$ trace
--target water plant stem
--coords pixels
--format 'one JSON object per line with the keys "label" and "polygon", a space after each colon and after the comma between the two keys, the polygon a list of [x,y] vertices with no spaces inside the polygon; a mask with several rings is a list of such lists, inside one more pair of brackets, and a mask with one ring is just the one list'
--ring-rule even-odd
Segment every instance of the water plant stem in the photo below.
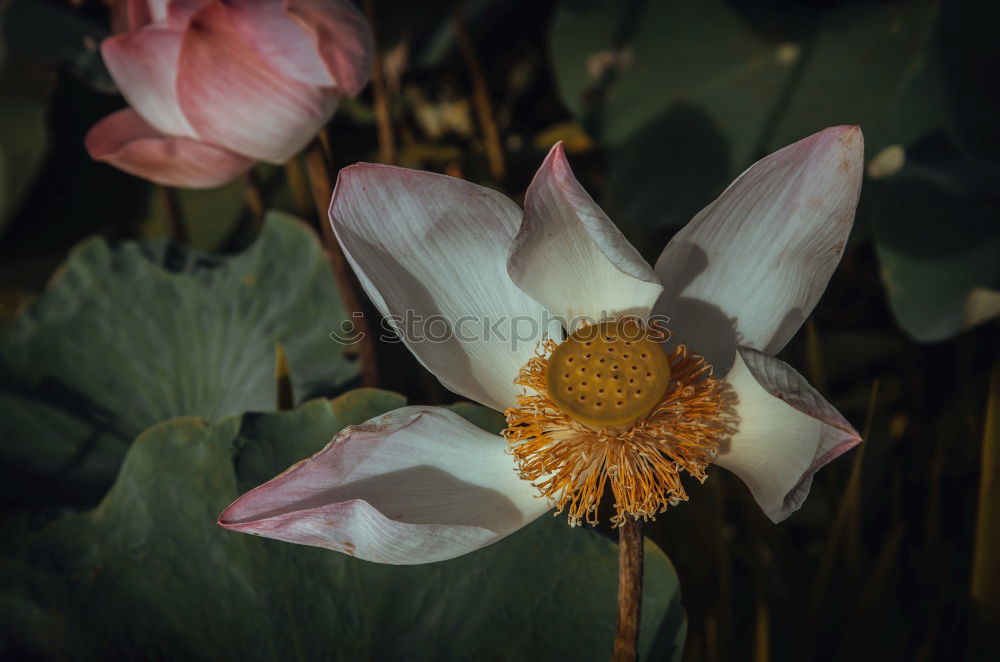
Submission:
{"label": "water plant stem", "polygon": [[333,233],[328,217],[328,211],[332,196],[334,177],[333,169],[321,141],[317,138],[306,150],[305,161],[321,229],[330,259],[340,296],[346,310],[350,315],[354,333],[359,339],[355,345],[361,365],[361,385],[367,387],[375,387],[378,382],[378,370],[373,339],[360,299],[356,291],[352,274],[342,250]]}
{"label": "water plant stem", "polygon": [[643,575],[643,525],[641,521],[633,518],[626,518],[619,528],[619,583],[617,624],[612,657],[612,662],[634,662],[637,658],[637,647],[641,610]]}

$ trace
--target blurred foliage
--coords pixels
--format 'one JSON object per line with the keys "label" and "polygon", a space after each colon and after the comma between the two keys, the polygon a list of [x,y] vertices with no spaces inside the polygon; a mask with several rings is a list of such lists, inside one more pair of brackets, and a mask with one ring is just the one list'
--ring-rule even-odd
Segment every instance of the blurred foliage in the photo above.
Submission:
{"label": "blurred foliage", "polygon": [[[16,211],[47,155],[50,141],[45,116],[54,81],[54,72],[46,65],[9,52],[4,39],[0,36],[0,234],[12,212]],[[4,26],[5,16],[0,12],[0,27]]]}
{"label": "blurred foliage", "polygon": [[[142,657],[230,660],[307,659],[522,659],[527,650],[541,659],[603,659],[613,636],[617,555],[613,543],[586,531],[567,536],[565,522],[546,516],[510,540],[449,562],[409,567],[367,563],[327,551],[234,534],[217,527],[214,519],[232,500],[300,459],[319,451],[340,428],[405,404],[399,395],[371,390],[350,392],[330,402],[316,399],[293,412],[228,417],[211,426],[203,419],[180,417],[152,427],[134,442],[113,488],[97,509],[53,523],[32,539],[24,552],[37,559],[31,568],[11,560],[0,572],[5,598],[0,600],[1,636],[10,650],[59,658]],[[678,601],[677,578],[667,558],[650,543],[647,555],[642,648],[651,659],[668,659],[680,653],[685,617]]]}
{"label": "blurred foliage", "polygon": [[[694,3],[626,2],[562,2],[553,21],[549,44],[562,98],[588,131],[609,148],[609,203],[621,223],[646,240],[656,227],[680,228],[729,180],[761,156],[834,124],[860,124],[870,160],[889,148],[901,149],[906,163],[910,146],[948,125],[964,126],[948,117],[947,84],[941,44],[947,37],[935,30],[943,8],[936,0],[913,0],[800,7],[787,16],[721,0]],[[964,164],[965,172],[947,173],[950,145],[926,155],[930,162],[900,173],[929,201],[911,198],[906,184],[889,183],[871,218],[859,218],[862,230],[873,225],[892,309],[902,327],[919,341],[940,340],[1000,312],[1000,304],[991,296],[967,301],[974,288],[1000,289],[1000,227],[996,195],[997,172],[984,173]],[[954,106],[974,113],[983,91],[966,87]],[[959,237],[957,260],[952,249],[942,256],[936,229]],[[899,168],[873,173],[878,177],[895,177]],[[959,227],[949,227],[949,218],[958,218]],[[996,124],[996,116],[976,118]]]}
{"label": "blurred foliage", "polygon": [[[669,554],[684,585],[682,611],[671,565],[650,546],[643,644],[659,660],[685,640],[685,659],[996,659],[1000,653],[982,581],[973,587],[974,540],[994,540],[999,523],[977,511],[990,366],[997,362],[1000,301],[1000,51],[994,45],[998,8],[974,1],[890,0],[847,1],[467,0],[461,12],[488,85],[491,118],[477,113],[468,59],[456,49],[451,2],[374,2],[391,123],[399,164],[449,173],[520,196],[553,141],[564,140],[577,176],[648,259],[655,259],[670,236],[758,157],[831,124],[860,123],[866,138],[867,173],[851,243],[829,289],[806,326],[783,353],[867,438],[863,447],[819,473],[804,508],[777,528],[764,519],[741,483],[721,470],[648,528],[651,539]],[[100,0],[0,0],[3,48],[0,62],[0,305],[9,318],[0,327],[0,473],[1,478],[0,649],[7,657],[445,657],[606,657],[614,589],[613,545],[550,518],[468,558],[420,568],[384,568],[327,552],[227,533],[213,525],[218,512],[236,495],[321,447],[335,431],[404,402],[391,392],[351,391],[276,415],[276,409],[275,342],[286,350],[296,403],[353,386],[354,363],[326,335],[346,319],[314,231],[281,214],[261,225],[249,199],[320,224],[300,164],[255,167],[252,177],[215,190],[170,193],[89,159],[81,145],[88,127],[120,106],[95,46],[107,29],[107,5]],[[377,344],[382,384],[415,403],[444,404],[488,430],[501,424],[497,414],[455,399],[396,342]],[[328,128],[336,167],[379,156],[370,90],[344,103]],[[496,179],[488,167],[483,121],[495,123],[507,173]]]}
{"label": "blurred foliage", "polygon": [[101,23],[76,11],[72,7],[60,6],[32,0],[8,0],[7,4],[4,37],[11,47],[27,55],[70,72],[86,84],[96,90],[109,93],[117,92],[117,87],[104,66],[99,50],[100,42],[109,35],[109,29]]}
{"label": "blurred foliage", "polygon": [[956,159],[925,163],[918,160],[920,152],[915,150],[914,157],[886,183],[874,214],[876,244],[882,267],[882,276],[891,307],[898,320],[919,341],[938,341],[952,336],[955,332],[994,316],[1000,311],[1000,291],[992,289],[1000,277],[1000,198],[995,189],[996,180],[985,177]]}
{"label": "blurred foliage", "polygon": [[[563,2],[553,24],[550,44],[563,98],[591,132],[609,146],[620,146],[639,134],[642,129],[676,106],[700,107],[729,143],[729,161],[738,172],[757,158],[830,125],[862,124],[872,154],[891,144],[908,142],[941,123],[940,80],[929,47],[938,6],[931,0],[851,5],[824,13],[822,21],[756,24],[737,7],[721,0],[706,0],[696,3],[620,2]],[[670,144],[646,144],[650,154]],[[846,114],[843,99],[852,100]]]}

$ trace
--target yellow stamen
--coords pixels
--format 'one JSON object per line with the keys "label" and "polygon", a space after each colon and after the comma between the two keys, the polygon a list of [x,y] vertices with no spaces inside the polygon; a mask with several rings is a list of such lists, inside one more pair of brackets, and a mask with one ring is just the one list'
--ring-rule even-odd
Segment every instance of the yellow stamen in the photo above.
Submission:
{"label": "yellow stamen", "polygon": [[670,377],[670,367],[667,357],[659,343],[650,338],[646,328],[631,318],[618,322],[607,322],[581,328],[556,347],[548,359],[545,384],[547,394],[557,408],[577,421],[598,429],[608,426],[630,425],[657,405],[667,388]]}
{"label": "yellow stamen", "polygon": [[[532,390],[518,397],[518,406],[505,411],[508,426],[504,432],[521,477],[532,482],[542,495],[554,501],[558,513],[568,509],[570,524],[597,523],[597,506],[607,486],[613,491],[615,513],[610,520],[617,526],[628,516],[646,519],[687,498],[678,474],[683,470],[702,482],[706,477],[705,470],[732,423],[731,407],[723,396],[723,382],[711,377],[711,367],[700,357],[689,353],[682,344],[668,358],[650,331],[632,317],[629,324],[637,324],[645,334],[641,337],[663,355],[665,367],[646,371],[662,377],[664,384],[656,400],[637,413],[631,409],[627,420],[595,418],[594,413],[566,403],[567,386],[557,378],[565,374],[565,359],[576,355],[586,335],[577,331],[565,341],[574,343],[563,353],[557,343],[547,339],[519,373],[516,383]],[[608,330],[606,325],[595,325],[590,331]],[[604,342],[621,350],[614,338]],[[550,392],[550,374],[557,387]]]}

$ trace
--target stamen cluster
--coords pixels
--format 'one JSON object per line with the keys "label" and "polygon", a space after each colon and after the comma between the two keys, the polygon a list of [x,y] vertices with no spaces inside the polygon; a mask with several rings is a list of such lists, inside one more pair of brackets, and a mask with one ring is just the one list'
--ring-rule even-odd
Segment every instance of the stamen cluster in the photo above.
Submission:
{"label": "stamen cluster", "polygon": [[647,520],[688,498],[679,478],[682,470],[703,482],[707,465],[713,460],[721,440],[732,431],[732,407],[724,393],[724,381],[712,378],[712,368],[701,357],[690,353],[682,344],[669,355],[670,381],[662,398],[651,410],[627,426],[607,426],[599,429],[574,419],[554,404],[545,387],[550,358],[559,344],[546,339],[521,371],[514,382],[528,389],[517,398],[518,406],[505,411],[508,426],[504,432],[520,476],[531,483],[557,506],[557,514],[567,510],[570,524],[597,524],[599,501],[609,485],[614,497],[613,526],[622,524],[626,516]]}

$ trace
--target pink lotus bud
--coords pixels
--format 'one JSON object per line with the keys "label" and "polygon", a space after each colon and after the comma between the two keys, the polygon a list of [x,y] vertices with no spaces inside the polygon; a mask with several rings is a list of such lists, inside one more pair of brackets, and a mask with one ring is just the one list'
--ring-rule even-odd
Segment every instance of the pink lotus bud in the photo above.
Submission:
{"label": "pink lotus bud", "polygon": [[359,12],[349,0],[119,0],[114,11],[114,29],[127,30],[104,40],[100,49],[109,70],[131,107],[106,117],[90,129],[85,142],[91,157],[163,185],[197,188],[216,186],[229,181],[259,160],[282,164],[301,150],[332,115],[341,97],[356,95],[367,82],[372,46],[370,30]]}

